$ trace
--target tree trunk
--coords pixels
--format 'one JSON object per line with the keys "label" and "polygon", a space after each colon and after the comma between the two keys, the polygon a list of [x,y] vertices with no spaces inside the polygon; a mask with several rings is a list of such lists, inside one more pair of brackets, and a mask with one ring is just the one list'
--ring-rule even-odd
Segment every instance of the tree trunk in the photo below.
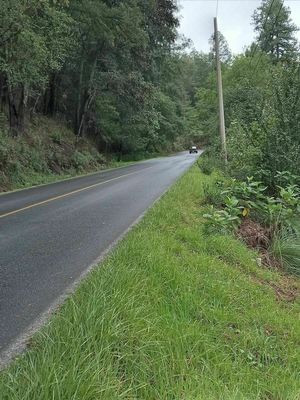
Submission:
{"label": "tree trunk", "polygon": [[[84,98],[84,102],[82,105],[78,104],[77,112],[77,130],[76,134],[78,138],[79,137],[83,136],[86,115],[94,98],[94,91],[92,86],[96,70],[97,62],[97,58],[96,58],[93,63],[91,71],[88,85],[88,89],[85,94]],[[80,102],[81,104],[81,91],[79,91],[78,103]],[[80,72],[81,79],[82,77],[83,70],[80,71]]]}
{"label": "tree trunk", "polygon": [[40,99],[40,95],[39,94],[36,98],[35,102],[34,103],[34,104],[30,110],[30,121],[32,121],[36,112],[37,107]]}
{"label": "tree trunk", "polygon": [[0,112],[4,112],[5,104],[6,93],[5,89],[6,83],[6,79],[4,75],[2,74],[0,74]]}
{"label": "tree trunk", "polygon": [[75,122],[75,133],[78,137],[78,135],[80,124],[81,115],[82,105],[82,89],[83,75],[84,63],[84,59],[82,58],[80,63],[79,80],[78,91],[77,106]]}
{"label": "tree trunk", "polygon": [[77,136],[80,137],[84,136],[83,135],[85,122],[86,116],[87,113],[94,98],[94,96],[92,92],[90,90],[87,94],[86,92],[84,104],[82,110],[79,127],[78,128]]}
{"label": "tree trunk", "polygon": [[52,116],[55,114],[56,110],[56,88],[57,78],[55,73],[53,73],[50,78],[49,85],[49,94],[48,109],[48,113],[51,117]]}
{"label": "tree trunk", "polygon": [[57,74],[53,73],[50,75],[48,87],[44,94],[43,109],[44,114],[47,115],[54,116],[54,115],[57,110]]}
{"label": "tree trunk", "polygon": [[8,84],[8,90],[9,112],[9,119],[10,129],[12,136],[17,136],[24,132],[25,124],[25,93],[23,84],[18,86],[19,87],[11,88]]}

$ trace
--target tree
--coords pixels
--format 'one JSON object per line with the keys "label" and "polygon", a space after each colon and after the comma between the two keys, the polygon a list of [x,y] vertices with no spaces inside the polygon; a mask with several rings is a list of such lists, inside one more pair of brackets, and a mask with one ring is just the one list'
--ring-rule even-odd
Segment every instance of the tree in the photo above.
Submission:
{"label": "tree", "polygon": [[[227,41],[223,34],[219,31],[218,33],[219,39],[219,43],[220,61],[225,64],[227,64],[231,62],[232,58],[232,54],[229,48],[228,42]],[[215,51],[216,53],[215,46],[215,39],[214,35],[212,35],[209,41],[211,48],[210,52],[210,56],[211,60],[215,59]]]}
{"label": "tree", "polygon": [[196,94],[198,89],[202,87],[207,87],[208,78],[211,72],[212,68],[211,58],[208,54],[200,53],[194,50],[188,54],[183,54],[181,58],[182,67],[182,71],[181,75],[186,93],[190,100],[192,106],[195,106],[196,100]]}
{"label": "tree", "polygon": [[298,65],[293,65],[286,67],[277,66],[272,73],[272,83],[270,87],[270,94],[266,106],[267,113],[264,113],[261,123],[266,129],[267,135],[267,139],[263,150],[265,155],[263,163],[263,167],[273,174],[277,171],[283,171],[287,170],[297,175],[300,175],[300,138],[299,134],[300,130],[300,69]]}
{"label": "tree", "polygon": [[[158,91],[161,83],[164,60],[171,53],[176,34],[177,19],[174,14],[175,7],[173,1],[167,0],[158,2],[153,0],[148,2],[137,0],[126,1],[98,0],[90,0],[84,1],[74,0],[70,5],[70,13],[74,21],[77,40],[76,51],[65,67],[61,81],[66,82],[59,89],[69,101],[67,105],[62,104],[74,122],[75,135],[81,136],[88,134],[98,137],[100,143],[104,144],[105,149],[119,153],[134,150],[134,142],[139,152],[142,145],[146,148],[149,141],[140,139],[148,134],[154,138],[153,129],[159,131],[159,124],[152,124],[157,118],[153,113],[159,103],[153,93]],[[111,113],[111,127],[108,109]]]}
{"label": "tree", "polygon": [[59,70],[62,66],[70,46],[70,34],[72,21],[65,11],[62,2],[31,0],[24,1],[12,0],[2,0],[0,15],[1,22],[0,33],[0,73],[2,77],[2,90],[6,90],[8,102],[10,128],[13,136],[16,136],[24,131],[25,108],[29,101],[32,92],[39,93],[45,88],[51,72]]}
{"label": "tree", "polygon": [[210,66],[206,55],[199,56],[196,63],[191,64],[193,80],[189,82],[188,73],[185,69],[189,62],[183,55],[184,44],[176,44],[178,22],[176,1],[172,0],[42,0],[0,0],[0,88],[1,110],[9,115],[12,133],[16,135],[24,131],[25,116],[43,113],[54,118],[58,116],[72,126],[77,137],[88,136],[97,142],[99,150],[118,154],[151,152],[172,147],[180,134],[185,135],[184,112],[190,98],[195,101],[194,81],[204,81]]}
{"label": "tree", "polygon": [[271,56],[271,57],[274,62],[283,61],[288,61],[295,58],[297,56],[298,46],[297,39],[295,38],[295,34],[298,30],[297,26],[293,24],[290,17],[291,13],[289,8],[283,4],[283,0],[263,0],[261,6],[254,12],[253,19],[255,30],[258,34],[257,41],[261,50]]}

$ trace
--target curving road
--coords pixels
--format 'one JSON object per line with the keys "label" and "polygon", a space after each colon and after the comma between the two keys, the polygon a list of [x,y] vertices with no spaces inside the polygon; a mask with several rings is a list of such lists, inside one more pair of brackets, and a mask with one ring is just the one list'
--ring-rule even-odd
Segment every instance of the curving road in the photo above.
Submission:
{"label": "curving road", "polygon": [[196,156],[185,153],[173,156],[149,160],[122,168],[101,172],[91,175],[47,185],[0,195],[0,359],[7,357],[17,343],[24,341],[26,330],[28,334],[37,327],[42,316],[80,277],[126,230],[164,191],[194,163]]}

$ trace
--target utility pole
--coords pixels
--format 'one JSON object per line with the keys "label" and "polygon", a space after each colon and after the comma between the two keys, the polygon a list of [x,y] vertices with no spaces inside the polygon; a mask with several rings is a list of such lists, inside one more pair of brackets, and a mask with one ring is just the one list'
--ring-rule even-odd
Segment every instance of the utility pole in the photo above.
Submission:
{"label": "utility pole", "polygon": [[224,163],[227,164],[227,159],[226,136],[225,125],[224,108],[223,95],[222,76],[221,65],[220,61],[219,40],[219,33],[218,28],[217,17],[214,18],[215,41],[216,58],[217,72],[218,97],[219,101],[219,117],[220,129],[220,133],[222,148],[222,158],[224,159]]}

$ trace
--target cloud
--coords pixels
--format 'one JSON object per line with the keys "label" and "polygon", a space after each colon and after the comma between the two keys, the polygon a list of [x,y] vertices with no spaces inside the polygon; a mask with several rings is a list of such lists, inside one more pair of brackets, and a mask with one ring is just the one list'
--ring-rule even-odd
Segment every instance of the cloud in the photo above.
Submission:
{"label": "cloud", "polygon": [[[233,53],[241,53],[245,47],[251,44],[255,36],[251,23],[254,10],[261,4],[261,0],[219,0],[218,12],[219,28],[226,38]],[[177,0],[180,8],[181,22],[179,32],[192,40],[197,50],[207,52],[209,49],[208,41],[213,32],[213,18],[216,14],[216,6],[217,2],[214,0]],[[292,13],[291,16],[295,23],[300,27],[300,1],[284,1],[290,8]],[[298,36],[300,40],[300,32]]]}

